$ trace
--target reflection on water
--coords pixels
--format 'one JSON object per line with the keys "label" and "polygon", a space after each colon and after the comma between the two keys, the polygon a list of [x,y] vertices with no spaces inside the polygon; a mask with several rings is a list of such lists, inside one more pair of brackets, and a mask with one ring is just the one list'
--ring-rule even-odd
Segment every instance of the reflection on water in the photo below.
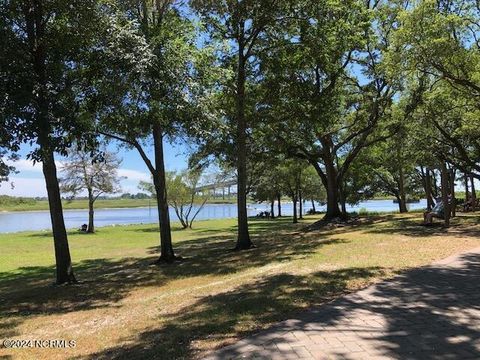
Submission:
{"label": "reflection on water", "polygon": [[[98,209],[95,213],[95,222],[96,226],[103,226],[125,224],[157,223],[157,209],[153,207],[151,208]],[[48,211],[39,211],[37,212],[12,212],[0,213],[0,233],[33,230],[42,230],[50,228],[50,217]],[[237,216],[236,204],[206,204],[197,217],[198,220],[227,218],[233,218]],[[347,207],[347,211],[358,211],[363,208],[369,211],[376,211],[380,212],[389,211],[398,211],[398,205],[389,200],[370,200],[362,202],[357,205]],[[66,228],[78,228],[88,220],[88,214],[87,210],[66,210],[64,213]],[[261,211],[270,210],[269,205],[263,204],[250,204],[248,207],[248,215],[253,216]],[[282,215],[292,215],[293,211],[292,203],[282,203]],[[410,209],[421,209],[426,208],[426,200],[423,200],[418,203],[410,204]],[[170,208],[170,217],[173,222],[177,220],[175,212]],[[311,203],[307,201],[304,205],[304,211],[311,209]],[[325,206],[316,205],[316,211],[325,210]],[[276,205],[274,210],[277,211]]]}

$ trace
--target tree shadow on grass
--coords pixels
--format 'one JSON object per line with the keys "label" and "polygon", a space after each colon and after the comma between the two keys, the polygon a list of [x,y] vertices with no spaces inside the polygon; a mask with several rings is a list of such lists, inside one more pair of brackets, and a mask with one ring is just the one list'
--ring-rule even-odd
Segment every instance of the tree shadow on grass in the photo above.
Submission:
{"label": "tree shadow on grass", "polygon": [[476,226],[480,224],[480,215],[476,214],[460,214],[451,219],[451,224],[449,228],[443,227],[443,221],[438,219],[430,226],[423,226],[423,219],[419,216],[402,216],[404,217],[393,216],[389,217],[384,215],[369,217],[370,222],[364,226],[364,231],[368,233],[379,234],[398,234],[415,237],[441,236],[480,237],[480,227]]}
{"label": "tree shadow on grass", "polygon": [[[130,228],[126,227],[125,230],[126,231],[138,233],[138,232],[151,233],[158,233],[159,235],[159,228],[158,224],[135,224],[138,225],[148,225],[148,227],[142,228],[139,229],[138,227],[134,228]],[[173,232],[180,232],[185,230],[184,228],[179,225],[173,225],[172,223],[171,230]]]}
{"label": "tree shadow on grass", "polygon": [[343,226],[338,227],[327,226],[322,228],[309,231],[307,226],[305,233],[316,233],[326,235],[341,234],[359,230],[366,233],[391,235],[396,234],[417,237],[439,236],[462,237],[480,237],[480,213],[458,213],[456,217],[451,219],[451,226],[447,228],[443,226],[443,221],[436,219],[432,226],[424,226],[421,215],[415,214],[406,214],[402,215],[394,214],[388,214],[360,216],[356,222]]}
{"label": "tree shadow on grass", "polygon": [[[41,314],[45,315],[100,308],[119,306],[119,302],[133,290],[146,287],[158,287],[177,279],[213,274],[229,274],[274,263],[302,258],[307,256],[321,247],[343,242],[341,239],[329,240],[321,236],[305,238],[301,236],[294,237],[288,232],[275,232],[268,235],[257,235],[253,238],[261,245],[251,250],[239,252],[228,251],[232,246],[232,237],[228,234],[223,236],[199,238],[178,243],[176,247],[179,254],[188,254],[186,261],[165,266],[151,266],[156,256],[143,258],[101,259],[88,259],[74,264],[74,269],[81,283],[70,286],[51,286],[55,270],[53,266],[33,266],[20,268],[13,272],[0,272],[0,326],[12,317],[19,322],[31,315]],[[152,252],[158,249],[150,248]]]}
{"label": "tree shadow on grass", "polygon": [[[237,253],[252,259],[259,254],[264,254],[259,257],[260,262],[263,263],[262,257],[265,256],[264,252],[268,252],[274,250],[281,252],[280,257],[284,252],[294,256],[295,251],[299,251],[300,256],[306,253],[310,253],[309,248],[314,249],[317,245],[321,246],[326,244],[324,235],[330,235],[330,233],[318,233],[316,238],[299,232],[301,224],[293,224],[282,217],[279,221],[265,220],[257,220],[249,221],[249,227],[252,241],[256,247],[250,250]],[[203,229],[195,230],[195,235],[199,235],[194,239],[174,243],[175,251],[183,257],[187,258],[207,256],[213,255],[215,258],[227,256],[234,257],[229,250],[234,249],[236,238],[236,225],[231,225],[212,230],[208,229]],[[154,246],[147,249],[149,253],[154,254],[159,253],[159,246]],[[277,253],[274,251],[272,256],[267,256],[277,261],[282,259],[282,257],[276,258]],[[215,237],[209,234],[220,234]],[[248,255],[252,252],[252,256]]]}
{"label": "tree shadow on grass", "polygon": [[[27,236],[33,238],[51,238],[53,237],[53,233],[49,230],[40,230],[40,231],[28,234]],[[68,230],[67,233],[68,236],[75,236],[79,235],[86,236],[92,236],[95,234],[83,232],[78,230]]]}
{"label": "tree shadow on grass", "polygon": [[[0,333],[3,339],[7,339],[15,336],[18,335],[16,329],[19,323],[18,319],[8,318],[2,319],[0,316]],[[0,341],[2,340],[1,338]]]}
{"label": "tree shadow on grass", "polygon": [[[282,231],[286,229],[290,229],[300,227],[302,223],[296,224],[292,224],[292,220],[287,217],[268,219],[249,218],[249,230],[252,234],[259,235],[267,232]],[[195,221],[192,229],[196,235],[200,236],[212,234],[217,234],[220,232],[227,232],[232,234],[232,238],[236,235],[237,225],[236,224],[212,228],[201,228],[202,222],[209,220],[200,220],[196,222]],[[139,229],[127,229],[127,231],[154,233],[159,231],[158,225],[152,225],[147,228]],[[189,229],[184,229],[180,226],[173,226],[171,230],[181,232]]]}
{"label": "tree shadow on grass", "polygon": [[375,266],[369,268],[349,268],[326,272],[322,271],[306,275],[295,275],[286,273],[269,276],[239,287],[231,291],[203,298],[192,305],[167,316],[159,328],[142,333],[131,339],[124,339],[128,344],[109,349],[104,352],[89,355],[88,359],[146,359],[150,358],[175,359],[192,358],[198,351],[193,344],[199,341],[207,341],[217,345],[237,336],[241,337],[284,319],[312,305],[324,303],[348,291],[349,281],[366,280],[382,275],[384,270]]}
{"label": "tree shadow on grass", "polygon": [[36,314],[66,313],[72,311],[92,309],[108,306],[114,306],[119,301],[132,289],[139,286],[161,285],[164,280],[164,276],[148,265],[147,259],[125,258],[120,260],[104,259],[97,259],[85,260],[75,264],[75,271],[85,279],[78,284],[67,286],[55,286],[51,283],[54,275],[55,270],[53,266],[22,267],[15,272],[0,273],[0,293],[2,298],[0,304],[0,316],[16,316],[25,317]]}

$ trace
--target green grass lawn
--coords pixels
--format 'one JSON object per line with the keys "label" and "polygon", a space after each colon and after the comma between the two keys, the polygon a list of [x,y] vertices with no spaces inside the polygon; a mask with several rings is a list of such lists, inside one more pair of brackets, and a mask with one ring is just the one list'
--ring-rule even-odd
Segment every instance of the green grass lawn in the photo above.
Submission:
{"label": "green grass lawn", "polygon": [[252,238],[257,247],[243,252],[232,252],[235,242],[235,220],[197,221],[193,230],[174,229],[173,238],[177,254],[186,258],[183,262],[161,266],[150,265],[158,255],[158,232],[154,225],[137,225],[99,228],[95,235],[70,232],[70,244],[75,271],[80,283],[73,286],[52,286],[54,272],[53,243],[49,233],[30,232],[0,235],[0,331],[2,338],[71,339],[78,341],[75,349],[0,349],[0,357],[10,355],[16,358],[70,358],[87,359],[110,358],[141,359],[159,357],[163,359],[201,358],[207,351],[292,316],[308,307],[320,304],[411,267],[419,266],[480,245],[480,216],[472,214],[456,217],[450,230],[437,226],[429,228],[419,226],[419,214],[403,215],[382,215],[362,218],[358,225],[304,233],[301,228],[319,218],[309,216],[299,224],[291,224],[291,219],[260,220],[252,219],[250,223]]}

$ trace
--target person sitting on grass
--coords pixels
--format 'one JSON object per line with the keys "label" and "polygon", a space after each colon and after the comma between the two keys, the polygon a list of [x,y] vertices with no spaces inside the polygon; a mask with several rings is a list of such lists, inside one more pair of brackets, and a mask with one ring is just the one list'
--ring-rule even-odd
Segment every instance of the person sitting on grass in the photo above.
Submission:
{"label": "person sitting on grass", "polygon": [[428,211],[424,212],[424,225],[432,225],[433,219],[433,218],[437,218],[444,219],[445,214],[444,211],[444,205],[442,201],[438,201],[432,211]]}

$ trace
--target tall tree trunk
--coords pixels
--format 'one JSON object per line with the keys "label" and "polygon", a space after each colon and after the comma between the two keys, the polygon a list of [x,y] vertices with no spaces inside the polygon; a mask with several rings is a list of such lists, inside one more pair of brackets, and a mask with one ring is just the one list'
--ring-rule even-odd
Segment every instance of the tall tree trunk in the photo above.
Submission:
{"label": "tall tree trunk", "polygon": [[342,198],[341,205],[341,210],[343,218],[346,218],[347,216],[346,202],[344,198]]}
{"label": "tall tree trunk", "polygon": [[401,195],[397,195],[395,196],[398,204],[400,214],[401,213],[405,213],[406,211],[406,206],[401,197],[399,196]]}
{"label": "tall tree trunk", "polygon": [[430,211],[432,210],[435,205],[432,197],[431,178],[430,173],[430,169],[427,167],[425,171],[425,188],[427,203],[427,210]]}
{"label": "tall tree trunk", "polygon": [[432,172],[433,186],[433,193],[435,198],[439,198],[439,188],[437,178],[435,171]]}
{"label": "tall tree trunk", "polygon": [[295,196],[292,197],[293,205],[293,223],[298,223],[297,212],[297,197]]}
{"label": "tall tree trunk", "polygon": [[311,201],[313,213],[316,213],[315,202],[313,199]]}
{"label": "tall tree trunk", "polygon": [[449,186],[449,182],[448,180],[449,176],[448,171],[444,162],[442,162],[441,169],[441,184],[442,200],[444,207],[444,222],[447,227],[450,225],[450,213],[449,194],[450,191]]}
{"label": "tall tree trunk", "polygon": [[399,211],[400,213],[404,213],[408,212],[408,210],[406,204],[405,184],[405,180],[403,168],[404,167],[400,166],[399,171],[399,183],[398,181],[399,188]]}
{"label": "tall tree trunk", "polygon": [[406,202],[405,198],[399,197],[398,199],[397,197],[399,208],[399,212],[402,213],[407,213],[408,211],[406,204]]}
{"label": "tall tree trunk", "polygon": [[52,150],[42,150],[43,172],[45,179],[48,197],[54,242],[56,266],[56,284],[75,283],[76,279],[74,275],[66,230],[64,221],[62,204],[56,167],[54,159],[54,155]]}
{"label": "tall tree trunk", "polygon": [[449,172],[450,174],[449,179],[450,177],[450,183],[449,181],[450,186],[451,204],[451,216],[454,217],[456,216],[456,206],[455,187],[455,182],[456,172],[455,168],[452,167]]}
{"label": "tall tree trunk", "polygon": [[91,189],[88,189],[88,195],[89,215],[87,232],[89,233],[93,233],[95,232],[94,225],[94,201],[93,194]]}
{"label": "tall tree trunk", "polygon": [[281,195],[279,192],[277,195],[277,200],[278,204],[277,202],[278,212],[277,217],[281,217],[282,216],[281,207]]}
{"label": "tall tree trunk", "polygon": [[402,198],[401,200],[400,195],[395,195],[395,199],[397,199],[398,209],[399,212],[402,212]]}
{"label": "tall tree trunk", "polygon": [[464,176],[465,193],[465,202],[468,202],[470,197],[469,192],[469,183],[468,174],[465,173]]}
{"label": "tall tree trunk", "polygon": [[301,190],[298,191],[299,197],[299,219],[303,219],[303,201],[302,194]]}
{"label": "tall tree trunk", "polygon": [[346,198],[344,188],[342,185],[339,188],[339,198],[341,209],[342,214],[345,219],[347,217],[346,202]]}
{"label": "tall tree trunk", "polygon": [[163,133],[160,125],[156,124],[153,128],[154,149],[155,155],[155,171],[152,175],[156,193],[159,222],[160,232],[160,256],[157,262],[159,263],[164,262],[169,263],[174,261],[176,257],[175,256],[172,243],[169,213],[167,198],[166,179],[163,146]]}
{"label": "tall tree trunk", "polygon": [[252,247],[252,243],[249,235],[247,211],[247,169],[246,165],[247,161],[246,135],[247,125],[245,115],[245,79],[246,81],[245,66],[243,28],[244,24],[242,22],[241,26],[238,53],[237,85],[236,102],[237,132],[236,136],[237,148],[237,201],[238,223],[238,235],[235,249],[238,250],[248,249]]}
{"label": "tall tree trunk", "polygon": [[326,160],[325,164],[326,178],[326,182],[325,186],[327,191],[327,209],[326,213],[324,217],[325,220],[330,220],[338,217],[342,219],[346,217],[342,213],[339,207],[339,189],[337,176],[337,172],[333,163],[334,162],[327,162]]}
{"label": "tall tree trunk", "polygon": [[56,284],[72,283],[76,282],[71,261],[67,234],[64,221],[60,190],[54,156],[54,151],[49,138],[51,130],[51,126],[49,116],[49,101],[46,94],[47,82],[46,56],[45,41],[45,23],[43,5],[42,1],[36,1],[25,7],[26,31],[32,60],[35,79],[38,86],[35,90],[36,120],[38,123],[38,144],[40,148],[42,164],[42,169],[45,180],[48,198],[54,243],[56,267]]}
{"label": "tall tree trunk", "polygon": [[270,214],[271,218],[274,218],[274,199],[272,199],[270,205]]}
{"label": "tall tree trunk", "polygon": [[339,217],[344,219],[344,215],[341,211],[339,207],[338,193],[338,189],[337,185],[333,183],[329,183],[327,190],[327,209],[326,213],[324,217],[327,220],[333,219]]}
{"label": "tall tree trunk", "polygon": [[473,176],[474,175],[470,175],[471,189],[472,206],[472,210],[475,211],[476,209],[476,198],[477,200],[475,187],[474,180],[475,180]]}

